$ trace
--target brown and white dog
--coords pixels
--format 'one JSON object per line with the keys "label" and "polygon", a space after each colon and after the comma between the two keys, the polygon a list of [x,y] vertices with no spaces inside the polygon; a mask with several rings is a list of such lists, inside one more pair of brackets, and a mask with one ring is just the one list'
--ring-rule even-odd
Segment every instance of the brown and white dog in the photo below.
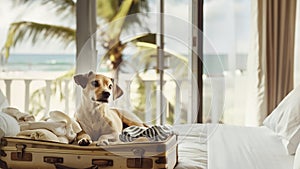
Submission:
{"label": "brown and white dog", "polygon": [[119,135],[122,131],[124,124],[128,126],[136,125],[137,126],[144,126],[142,122],[138,117],[131,113],[113,108],[110,108],[108,104],[109,98],[114,92],[114,99],[119,97],[124,93],[118,86],[113,84],[113,79],[100,74],[96,74],[92,71],[86,74],[79,74],[74,76],[75,83],[82,87],[82,99],[80,104],[75,115],[76,120],[78,121],[83,130],[83,131],[78,134],[77,137],[78,144],[84,146],[89,145],[92,141],[96,141],[96,145],[107,145],[113,143],[119,142]]}

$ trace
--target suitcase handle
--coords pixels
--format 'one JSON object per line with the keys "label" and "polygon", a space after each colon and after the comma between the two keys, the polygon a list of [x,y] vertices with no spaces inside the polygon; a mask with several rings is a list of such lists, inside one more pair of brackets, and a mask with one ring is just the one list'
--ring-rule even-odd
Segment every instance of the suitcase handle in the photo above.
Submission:
{"label": "suitcase handle", "polygon": [[59,164],[54,164],[56,169],[75,169],[70,167],[69,167]]}
{"label": "suitcase handle", "polygon": [[[113,160],[105,159],[93,159],[92,162],[92,166],[84,169],[94,169],[103,168],[111,166],[113,166]],[[55,165],[56,169],[77,169],[75,168],[69,167],[61,164],[59,164],[63,162],[63,159],[61,158],[53,157],[53,159],[50,157],[46,157],[48,158],[44,158],[44,162],[49,163],[51,163]],[[59,159],[61,160],[58,160]]]}
{"label": "suitcase handle", "polygon": [[[64,165],[60,164],[54,164],[56,169],[75,169],[77,168],[68,167]],[[84,169],[98,169],[98,166],[92,166],[90,167]]]}
{"label": "suitcase handle", "polygon": [[113,166],[113,160],[105,159],[93,159],[92,162],[93,166],[98,166],[96,167],[102,168],[106,167]]}

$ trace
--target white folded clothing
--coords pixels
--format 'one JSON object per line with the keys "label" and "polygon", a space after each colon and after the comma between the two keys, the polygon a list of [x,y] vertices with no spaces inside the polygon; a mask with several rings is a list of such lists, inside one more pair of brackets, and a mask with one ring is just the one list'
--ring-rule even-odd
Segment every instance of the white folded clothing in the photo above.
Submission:
{"label": "white folded clothing", "polygon": [[61,121],[61,122],[40,121],[38,122],[31,122],[20,124],[20,127],[21,131],[27,130],[42,129],[46,129],[54,133],[55,135],[60,136],[65,136],[67,134],[66,127],[66,123]]}
{"label": "white folded clothing", "polygon": [[9,107],[5,107],[7,108],[3,108],[2,111],[7,114],[15,118],[19,123],[31,121],[35,121],[35,120],[34,116],[26,113],[20,112],[17,108]]}
{"label": "white folded clothing", "polygon": [[28,138],[36,140],[40,140],[49,141],[60,142],[60,141],[56,135],[50,131],[46,129],[36,129],[32,130],[25,130],[18,133],[17,136],[21,137]]}

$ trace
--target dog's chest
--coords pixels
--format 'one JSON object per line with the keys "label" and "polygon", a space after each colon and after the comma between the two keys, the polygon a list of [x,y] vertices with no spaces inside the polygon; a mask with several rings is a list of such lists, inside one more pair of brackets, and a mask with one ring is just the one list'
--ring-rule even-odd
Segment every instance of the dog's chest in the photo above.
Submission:
{"label": "dog's chest", "polygon": [[115,132],[118,132],[122,130],[122,122],[120,118],[115,114],[113,112],[109,111],[103,112],[105,111],[101,108],[97,108],[83,114],[78,114],[78,120],[82,128],[86,133],[90,135],[93,141],[98,140],[101,135],[107,134]]}
{"label": "dog's chest", "polygon": [[104,117],[103,115],[94,110],[93,110],[89,113],[91,114],[87,114],[81,121],[80,119],[81,123],[83,123],[86,127],[84,128],[90,128],[94,130],[98,130],[101,129],[101,126],[106,126],[105,122]]}

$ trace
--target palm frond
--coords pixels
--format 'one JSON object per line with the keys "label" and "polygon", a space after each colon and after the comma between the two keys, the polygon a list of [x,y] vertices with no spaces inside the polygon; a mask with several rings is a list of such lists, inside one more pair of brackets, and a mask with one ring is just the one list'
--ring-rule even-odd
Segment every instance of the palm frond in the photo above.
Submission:
{"label": "palm frond", "polygon": [[76,7],[76,3],[72,0],[14,0],[13,2],[14,6],[25,5],[32,6],[30,5],[38,4],[47,6],[51,9],[55,10],[56,13],[62,17],[71,16],[71,17],[75,17]]}
{"label": "palm frond", "polygon": [[[143,18],[141,18],[142,15],[146,16],[145,12],[149,11],[148,1],[146,0],[134,0],[133,3],[128,12],[128,16],[129,15],[131,16],[129,20],[127,17],[123,28],[127,30],[129,27],[135,24],[137,24],[141,26],[143,26]],[[140,14],[138,15],[132,15],[134,14]]]}
{"label": "palm frond", "polygon": [[97,0],[97,16],[101,17],[101,18],[106,20],[107,21],[111,21],[112,19],[116,14],[120,6],[119,5],[119,0]]}
{"label": "palm frond", "polygon": [[[147,0],[108,0],[110,1],[104,0],[97,0],[97,15],[108,22],[113,22],[123,17],[125,22],[120,22],[122,26],[122,28],[126,29],[130,26],[136,24],[140,25],[141,27],[143,24],[142,19],[140,16],[142,15],[133,15],[131,14],[135,14],[140,13],[141,14],[146,12],[149,11],[149,8]],[[131,15],[129,18],[124,17],[129,16],[127,15]]]}
{"label": "palm frond", "polygon": [[127,16],[130,9],[133,3],[133,0],[123,0],[123,1],[118,11],[114,16],[110,22],[108,31],[109,31],[107,35],[111,38],[108,38],[113,41],[114,44],[116,39],[118,40],[124,24],[126,17]]}
{"label": "palm frond", "polygon": [[[104,30],[103,34],[107,43],[105,44],[110,44],[105,48],[112,48],[112,46],[118,43],[120,35],[126,24],[132,24],[132,22],[133,16],[130,16],[129,23],[127,23],[127,17],[130,13],[137,12],[138,7],[134,7],[132,6],[137,6],[139,1],[141,0],[123,0],[121,4],[119,4],[118,9],[114,9],[113,7],[116,7],[116,1],[114,0],[107,4],[109,5],[104,5],[106,2],[101,2],[101,0],[97,0],[100,1],[104,6],[103,7],[107,6],[112,7],[108,11],[112,12],[110,13],[116,12],[111,19],[109,18],[106,19],[110,19],[107,27],[106,29],[108,30]],[[131,10],[134,9],[136,10]]]}
{"label": "palm frond", "polygon": [[8,59],[9,55],[10,48],[15,46],[19,43],[25,40],[25,38],[27,42],[30,38],[33,45],[39,40],[44,37],[44,40],[48,40],[55,39],[59,40],[65,44],[67,46],[71,43],[75,42],[75,30],[68,27],[67,27],[45,24],[33,22],[22,21],[20,22],[11,23],[8,33],[4,48],[2,49],[4,54]]}

